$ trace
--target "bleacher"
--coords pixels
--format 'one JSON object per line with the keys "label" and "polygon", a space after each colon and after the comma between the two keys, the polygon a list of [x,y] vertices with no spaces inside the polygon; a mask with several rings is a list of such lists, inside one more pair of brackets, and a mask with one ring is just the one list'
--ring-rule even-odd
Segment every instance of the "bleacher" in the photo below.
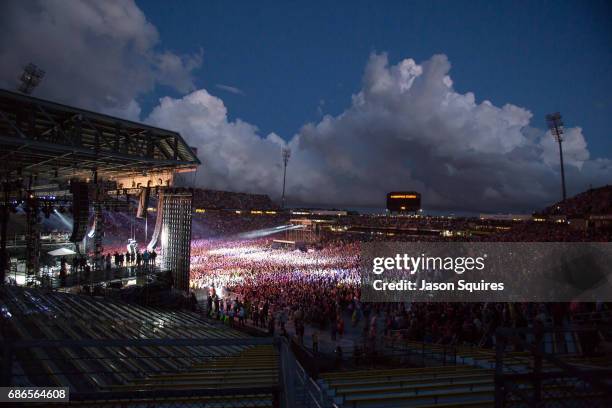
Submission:
{"label": "bleacher", "polygon": [[[466,365],[401,369],[371,370],[327,373],[321,375],[320,385],[340,408],[349,408],[448,407],[489,407],[494,405],[495,395],[495,382],[494,371]],[[575,395],[571,394],[576,385],[572,380],[543,383],[543,395],[547,402],[561,401],[570,397],[576,402],[588,403],[593,407],[603,407],[604,394],[593,390]],[[519,388],[523,391],[529,391],[533,387],[529,382],[519,383]],[[521,406],[521,401],[509,399],[505,406]]]}
{"label": "bleacher", "polygon": [[447,404],[452,403],[458,406],[491,406],[494,395],[494,379],[492,371],[468,366],[442,366],[436,367],[399,369],[351,371],[322,374],[320,384],[334,399],[335,403],[342,407],[389,407],[412,406],[452,406]]}
{"label": "bleacher", "polygon": [[[402,346],[414,356],[421,356],[426,367],[359,370],[322,373],[318,382],[320,386],[339,408],[449,407],[489,407],[494,405],[496,356],[495,350],[464,346],[454,347],[452,352],[448,346],[409,341],[404,341]],[[561,371],[556,365],[543,361],[542,372],[551,375],[542,381],[542,396],[546,403],[552,405],[563,402],[562,406],[576,406],[605,407],[609,401],[606,393],[591,387],[579,379],[571,376],[559,375]],[[526,351],[506,351],[503,356],[503,373],[521,376],[532,372],[535,364],[532,354]],[[575,352],[564,354],[562,361],[577,368],[593,370],[610,368],[612,361],[605,357],[586,357]],[[533,392],[533,382],[518,378],[513,385],[527,395]],[[524,401],[514,395],[506,398],[505,406],[524,406]]]}
{"label": "bleacher", "polygon": [[597,188],[592,188],[567,199],[556,203],[544,209],[540,213],[543,215],[555,215],[562,214],[571,217],[581,217],[593,214],[612,214],[612,186],[607,185]]}
{"label": "bleacher", "polygon": [[[203,397],[202,401],[215,402],[216,406],[231,406],[230,402],[254,400],[252,406],[263,407],[272,406],[273,394],[248,394],[249,388],[278,386],[278,359],[276,349],[271,345],[249,345],[250,336],[225,326],[207,322],[194,312],[171,311],[85,296],[5,286],[0,289],[0,312],[2,327],[0,341],[10,340],[14,344],[24,341],[48,341],[50,345],[14,349],[12,386],[68,386],[72,392],[103,392],[172,389],[244,389],[244,395]],[[172,341],[178,339],[218,339],[217,345],[173,345]],[[137,343],[148,339],[163,339],[154,345]],[[230,339],[245,340],[240,345],[222,344]],[[135,340],[130,344],[113,345],[112,341]],[[78,341],[87,341],[95,343],[79,346]]]}
{"label": "bleacher", "polygon": [[183,388],[242,388],[245,384],[263,386],[272,386],[278,383],[278,360],[276,350],[271,346],[254,346],[235,354],[213,357],[205,362],[193,364],[189,369],[179,373],[167,374],[156,374],[143,379],[139,379],[129,384],[114,386],[110,389],[122,391],[168,388],[174,389]]}

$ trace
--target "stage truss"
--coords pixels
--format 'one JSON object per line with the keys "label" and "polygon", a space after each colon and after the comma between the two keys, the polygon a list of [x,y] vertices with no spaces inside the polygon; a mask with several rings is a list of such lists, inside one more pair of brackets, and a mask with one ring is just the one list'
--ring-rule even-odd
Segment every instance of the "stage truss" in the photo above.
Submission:
{"label": "stage truss", "polygon": [[164,192],[162,204],[163,208],[162,213],[163,215],[161,237],[162,259],[162,269],[167,269],[172,271],[175,288],[185,291],[189,291],[190,257],[191,227],[192,225],[192,208],[193,194],[189,190],[168,190]]}
{"label": "stage truss", "polygon": [[[38,201],[42,197],[52,195],[64,201],[71,201],[70,183],[75,180],[92,183],[93,199],[89,202],[96,210],[96,226],[95,253],[99,265],[102,248],[100,242],[103,229],[102,205],[107,206],[112,197],[106,193],[110,190],[123,190],[134,186],[139,192],[142,187],[171,187],[174,173],[194,170],[200,163],[194,150],[175,132],[52,102],[0,89],[0,180],[2,184],[2,218],[0,258],[0,284],[4,283],[4,275],[8,266],[8,254],[6,250],[6,226],[10,217],[9,207],[30,195],[34,195]],[[36,216],[28,221],[28,232],[36,233]],[[31,256],[37,253],[36,240],[32,238],[28,251]],[[36,265],[30,259],[28,269],[34,269]]]}

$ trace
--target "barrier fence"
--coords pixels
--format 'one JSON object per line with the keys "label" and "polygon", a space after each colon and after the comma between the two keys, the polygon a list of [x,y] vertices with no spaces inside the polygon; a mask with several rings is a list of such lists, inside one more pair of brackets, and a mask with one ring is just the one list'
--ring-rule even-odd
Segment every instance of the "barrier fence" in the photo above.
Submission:
{"label": "barrier fence", "polygon": [[[495,408],[515,406],[544,407],[586,407],[591,408],[612,406],[612,369],[604,367],[598,368],[591,366],[586,358],[573,365],[560,358],[560,353],[554,354],[547,351],[546,334],[553,338],[565,338],[568,334],[577,335],[581,338],[599,335],[599,331],[596,327],[567,329],[557,328],[545,328],[541,325],[534,325],[534,328],[514,329],[499,328],[495,334],[496,343],[495,366]],[[529,352],[527,359],[508,356],[508,346],[511,344]]]}

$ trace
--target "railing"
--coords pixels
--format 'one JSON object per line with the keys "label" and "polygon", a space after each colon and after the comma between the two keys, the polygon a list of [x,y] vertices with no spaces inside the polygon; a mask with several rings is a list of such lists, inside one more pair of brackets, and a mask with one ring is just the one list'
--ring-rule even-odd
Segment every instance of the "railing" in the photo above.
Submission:
{"label": "railing", "polygon": [[[612,406],[612,369],[606,368],[583,369],[568,363],[553,354],[545,352],[545,333],[552,333],[553,335],[571,333],[593,334],[597,330],[593,328],[574,328],[570,329],[546,328],[537,324],[534,328],[518,329],[499,328],[496,332],[495,383],[495,403],[498,408],[516,405],[543,407],[583,406],[591,408]],[[506,365],[513,360],[507,356],[508,345],[512,343],[530,352],[528,362],[519,371]]]}
{"label": "railing", "polygon": [[81,271],[76,271],[63,277],[57,275],[52,278],[53,288],[65,288],[82,285],[96,285],[104,282],[108,283],[113,282],[122,282],[131,280],[135,280],[140,284],[146,284],[148,279],[163,271],[162,269],[154,265],[145,265],[135,266],[118,267],[110,269],[93,270],[88,273]]}
{"label": "railing", "polygon": [[[458,363],[457,354],[457,347],[453,344],[441,344],[422,341],[416,342],[411,342],[406,339],[407,330],[391,330],[389,335],[382,338],[382,346],[377,348],[382,354],[394,358],[402,358],[410,360],[411,363],[425,366],[434,363],[438,363],[442,365],[454,365]],[[415,348],[415,343],[419,344]]]}
{"label": "railing", "polygon": [[282,384],[285,391],[284,395],[283,406],[286,408],[332,408],[336,406],[327,395],[312,378],[297,360],[291,349],[289,342],[286,338],[280,337],[280,351],[282,379]]}

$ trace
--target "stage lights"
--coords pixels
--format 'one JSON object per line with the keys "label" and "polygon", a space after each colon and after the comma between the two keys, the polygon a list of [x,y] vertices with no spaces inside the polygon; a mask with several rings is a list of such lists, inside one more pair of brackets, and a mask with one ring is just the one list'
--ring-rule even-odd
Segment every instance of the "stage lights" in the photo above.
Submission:
{"label": "stage lights", "polygon": [[45,71],[39,68],[33,63],[29,63],[25,68],[20,78],[21,84],[19,87],[19,91],[25,94],[31,94],[34,89],[38,86],[45,74]]}

